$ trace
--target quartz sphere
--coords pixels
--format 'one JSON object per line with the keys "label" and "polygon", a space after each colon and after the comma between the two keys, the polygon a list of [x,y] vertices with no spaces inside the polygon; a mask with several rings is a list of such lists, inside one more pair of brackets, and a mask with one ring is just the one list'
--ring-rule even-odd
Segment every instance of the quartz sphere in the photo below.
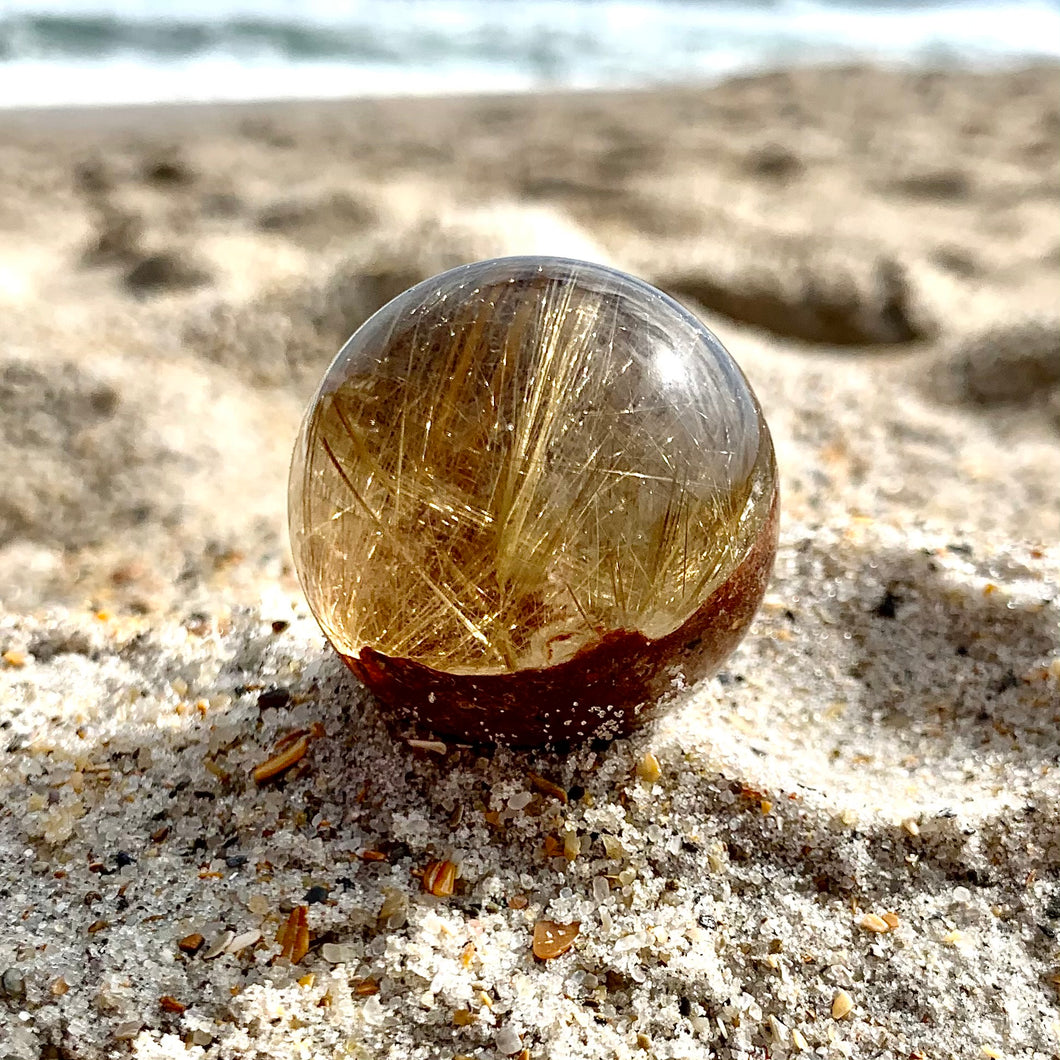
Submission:
{"label": "quartz sphere", "polygon": [[512,257],[465,265],[418,284],[383,307],[355,333],[333,361],[307,411],[292,462],[289,515],[294,561],[310,606],[335,650],[381,701],[391,721],[459,740],[534,745],[627,733],[682,687],[715,671],[749,626],[771,571],[777,538],[777,478],[771,438],[757,401],[743,374],[715,336],[685,308],[642,281],[601,265],[551,257]]}

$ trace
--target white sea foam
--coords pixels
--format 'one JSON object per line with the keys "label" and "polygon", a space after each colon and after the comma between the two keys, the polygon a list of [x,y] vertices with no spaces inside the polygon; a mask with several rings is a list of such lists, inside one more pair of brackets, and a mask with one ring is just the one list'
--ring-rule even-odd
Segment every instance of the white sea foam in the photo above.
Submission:
{"label": "white sea foam", "polygon": [[717,78],[731,73],[803,63],[868,59],[934,65],[991,65],[1060,56],[1060,5],[1054,0],[926,0],[922,3],[821,0],[457,0],[313,0],[307,4],[284,0],[184,0],[161,7],[145,0],[10,0],[0,6],[0,106],[492,92],[644,85]]}

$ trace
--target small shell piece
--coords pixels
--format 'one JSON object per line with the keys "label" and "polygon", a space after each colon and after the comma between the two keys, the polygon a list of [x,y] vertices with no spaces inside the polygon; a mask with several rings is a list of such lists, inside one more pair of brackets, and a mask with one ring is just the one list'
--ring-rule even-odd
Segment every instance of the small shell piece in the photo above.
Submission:
{"label": "small shell piece", "polygon": [[428,863],[423,872],[422,879],[423,890],[437,897],[450,897],[454,891],[456,876],[456,867],[453,862],[446,860],[436,860]]}
{"label": "small shell piece", "polygon": [[259,784],[265,783],[277,777],[300,761],[306,754],[309,744],[308,737],[303,735],[296,739],[280,752],[257,766],[253,771],[254,780]]}
{"label": "small shell piece", "polygon": [[636,772],[639,779],[650,785],[656,783],[660,778],[662,774],[662,768],[656,756],[650,751],[646,751],[637,763]]}
{"label": "small shell piece", "polygon": [[307,905],[298,905],[291,912],[287,920],[281,929],[277,940],[281,945],[281,955],[297,965],[309,950],[308,909]]}
{"label": "small shell piece", "polygon": [[831,1011],[832,1018],[836,1020],[840,1020],[850,1013],[854,1007],[854,1002],[850,995],[844,990],[838,990],[835,995],[832,1002]]}
{"label": "small shell piece", "polygon": [[532,787],[537,791],[543,794],[556,799],[563,804],[568,803],[568,794],[563,788],[539,774],[528,772],[527,777]]}

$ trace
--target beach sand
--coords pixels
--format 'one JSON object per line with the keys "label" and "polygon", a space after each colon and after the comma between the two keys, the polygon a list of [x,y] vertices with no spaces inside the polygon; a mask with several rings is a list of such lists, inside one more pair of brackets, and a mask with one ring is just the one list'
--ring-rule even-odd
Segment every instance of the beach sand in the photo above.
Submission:
{"label": "beach sand", "polygon": [[[806,70],[667,92],[14,113],[0,115],[0,928],[0,1056],[30,1058],[477,1058],[1054,1057],[1060,1054],[1060,503],[1060,156],[1060,68],[989,74]],[[632,739],[556,754],[411,745],[393,738],[309,618],[289,562],[285,527],[286,466],[303,405],[342,341],[377,306],[418,279],[471,259],[532,251],[614,263],[675,294],[716,330],[754,384],[775,437],[785,505],[776,574],[753,630],[719,677],[683,694],[670,714]],[[581,925],[568,952],[541,962],[530,948],[536,922]],[[459,869],[452,896],[427,894],[418,874],[444,860]],[[300,760],[270,781],[253,774],[280,746]]]}

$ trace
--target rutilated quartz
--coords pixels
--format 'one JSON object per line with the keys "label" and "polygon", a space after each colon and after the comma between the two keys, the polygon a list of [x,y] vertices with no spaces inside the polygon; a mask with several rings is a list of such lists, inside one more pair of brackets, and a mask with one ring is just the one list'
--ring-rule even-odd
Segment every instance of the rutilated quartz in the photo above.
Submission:
{"label": "rutilated quartz", "polygon": [[552,667],[574,658],[612,631],[628,631],[655,641],[680,628],[747,557],[771,516],[776,484],[772,444],[757,402],[739,369],[713,335],[687,311],[647,284],[605,267],[559,259],[503,259],[466,266],[420,284],[385,307],[356,333],[330,367],[304,421],[292,466],[290,512],[294,557],[311,607],[337,651],[354,660],[365,650],[453,675],[496,675]]}

